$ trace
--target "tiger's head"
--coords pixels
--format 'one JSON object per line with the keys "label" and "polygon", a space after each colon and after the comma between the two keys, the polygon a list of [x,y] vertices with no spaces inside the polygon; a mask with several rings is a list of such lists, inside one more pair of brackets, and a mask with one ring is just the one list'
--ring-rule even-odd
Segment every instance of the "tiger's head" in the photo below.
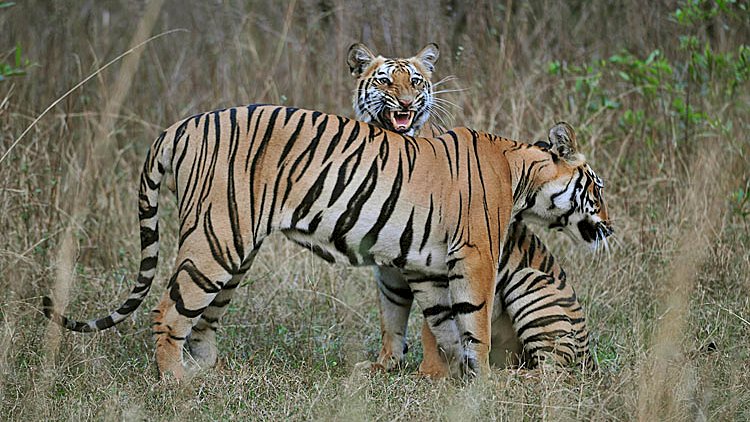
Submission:
{"label": "tiger's head", "polygon": [[576,134],[571,126],[563,122],[555,125],[549,132],[549,140],[534,144],[549,156],[554,165],[545,167],[546,175],[541,176],[544,181],[526,201],[522,210],[516,217],[524,221],[535,223],[566,233],[574,240],[583,242],[595,249],[601,244],[607,246],[606,238],[614,232],[609,217],[606,203],[603,196],[604,184],[577,150]]}
{"label": "tiger's head", "polygon": [[357,43],[350,47],[347,58],[347,62],[352,74],[357,80],[357,86],[354,93],[353,104],[357,119],[374,124],[389,130],[414,136],[427,120],[434,105],[433,85],[430,79],[439,55],[438,45],[432,43],[427,45],[413,57],[404,59],[394,59],[377,56],[363,44]]}

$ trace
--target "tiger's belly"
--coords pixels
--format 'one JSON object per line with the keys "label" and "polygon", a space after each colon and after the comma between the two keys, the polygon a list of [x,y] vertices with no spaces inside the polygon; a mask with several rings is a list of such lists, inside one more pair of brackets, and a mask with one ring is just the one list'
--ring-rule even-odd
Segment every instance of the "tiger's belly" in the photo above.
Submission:
{"label": "tiger's belly", "polygon": [[292,229],[281,230],[287,238],[311,251],[328,262],[345,264],[355,266],[369,266],[374,265],[398,268],[406,272],[428,275],[447,274],[446,257],[446,246],[438,244],[428,244],[416,250],[402,249],[398,239],[390,239],[386,236],[375,240],[354,238],[350,236],[332,239],[298,230]]}

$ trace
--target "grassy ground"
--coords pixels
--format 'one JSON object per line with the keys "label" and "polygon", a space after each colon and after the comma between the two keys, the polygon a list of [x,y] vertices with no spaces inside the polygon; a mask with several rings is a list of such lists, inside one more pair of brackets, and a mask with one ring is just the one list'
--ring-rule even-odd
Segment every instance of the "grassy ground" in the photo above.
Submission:
{"label": "grassy ground", "polygon": [[[455,1],[362,3],[302,0],[294,2],[248,1],[218,6],[211,2],[23,2],[0,10],[0,63],[27,69],[25,74],[0,81],[0,355],[0,414],[14,420],[59,419],[316,419],[685,420],[750,420],[750,291],[749,168],[750,54],[741,41],[750,39],[747,2],[569,2],[543,1],[469,5]],[[592,255],[549,233],[540,233],[563,264],[585,305],[600,367],[599,373],[494,371],[489,379],[468,384],[428,381],[414,375],[421,356],[415,311],[406,369],[390,374],[357,374],[354,363],[374,358],[380,344],[375,289],[371,270],[332,266],[278,237],[267,242],[219,330],[222,367],[199,374],[189,385],[165,389],[156,376],[147,314],[162,290],[175,250],[176,216],[170,199],[162,202],[162,257],[156,291],[132,318],[111,331],[93,335],[61,333],[40,315],[40,296],[53,292],[68,305],[67,314],[81,318],[98,316],[118,305],[132,284],[139,257],[136,206],[137,177],[145,150],[161,128],[193,112],[252,102],[281,103],[350,115],[351,79],[344,63],[348,45],[361,40],[388,55],[409,55],[431,41],[442,46],[436,77],[455,75],[463,91],[440,94],[453,103],[454,122],[518,139],[538,139],[558,119],[577,126],[583,150],[605,183],[618,238],[609,254]],[[147,37],[181,28],[155,39],[98,74],[96,70]],[[94,77],[64,98],[34,125],[33,120],[72,87],[94,73]]]}

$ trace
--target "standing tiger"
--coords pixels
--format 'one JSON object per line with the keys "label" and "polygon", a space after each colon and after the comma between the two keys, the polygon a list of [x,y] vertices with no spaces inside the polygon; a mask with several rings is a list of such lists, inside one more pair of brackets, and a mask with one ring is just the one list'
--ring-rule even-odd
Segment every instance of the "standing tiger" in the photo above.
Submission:
{"label": "standing tiger", "polygon": [[275,230],[327,260],[355,265],[382,265],[401,270],[449,366],[449,374],[460,377],[487,374],[489,367],[490,326],[497,270],[510,221],[528,218],[570,231],[578,240],[591,245],[611,231],[596,176],[566,137],[555,138],[550,148],[541,148],[460,127],[435,138],[411,138],[362,122],[320,112],[269,105],[251,105],[195,115],[171,126],[154,141],[146,156],[139,188],[139,214],[141,233],[141,260],[138,280],[126,302],[108,316],[82,323],[61,316],[47,296],[43,302],[45,315],[73,331],[99,331],[119,323],[142,303],[154,278],[158,254],[158,198],[162,180],[176,193],[180,227],[176,265],[161,301],[152,312],[157,365],[162,375],[171,374],[178,380],[185,376],[183,350],[186,340],[192,355],[202,367],[216,363],[215,329],[242,277],[250,268],[262,241]]}
{"label": "standing tiger", "polygon": [[[498,270],[495,301],[492,319],[492,347],[490,358],[492,364],[502,366],[509,363],[516,363],[521,356],[526,367],[535,367],[539,360],[550,358],[562,365],[581,363],[590,369],[595,363],[590,354],[588,332],[583,311],[572,285],[566,282],[566,274],[538,237],[522,221],[514,221],[511,225]],[[353,44],[349,50],[346,61],[356,82],[353,100],[354,110],[358,119],[392,130],[398,127],[404,134],[415,135],[429,119],[436,100],[431,79],[439,53],[438,45],[430,43],[412,58],[386,58],[376,55],[364,44]],[[376,365],[389,371],[400,363],[407,348],[405,335],[413,296],[404,278],[398,270],[388,267],[377,267],[375,273],[379,289],[378,297],[381,320],[382,346]],[[439,362],[437,350],[426,350],[420,372],[438,377],[444,373],[443,364]],[[395,116],[403,112],[404,104],[410,105],[410,115],[419,116],[410,126],[398,126]],[[434,343],[428,328],[423,325],[424,349],[429,349]],[[567,136],[575,140],[575,133],[569,128],[568,132],[549,136]]]}

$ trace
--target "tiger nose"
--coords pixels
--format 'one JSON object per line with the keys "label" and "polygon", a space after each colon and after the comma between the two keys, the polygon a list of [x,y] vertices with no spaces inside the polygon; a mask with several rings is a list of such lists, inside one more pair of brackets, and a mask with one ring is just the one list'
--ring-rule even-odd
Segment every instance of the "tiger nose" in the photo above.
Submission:
{"label": "tiger nose", "polygon": [[400,104],[403,108],[407,108],[412,104],[413,100],[414,99],[408,98],[399,98],[399,100],[398,100]]}

